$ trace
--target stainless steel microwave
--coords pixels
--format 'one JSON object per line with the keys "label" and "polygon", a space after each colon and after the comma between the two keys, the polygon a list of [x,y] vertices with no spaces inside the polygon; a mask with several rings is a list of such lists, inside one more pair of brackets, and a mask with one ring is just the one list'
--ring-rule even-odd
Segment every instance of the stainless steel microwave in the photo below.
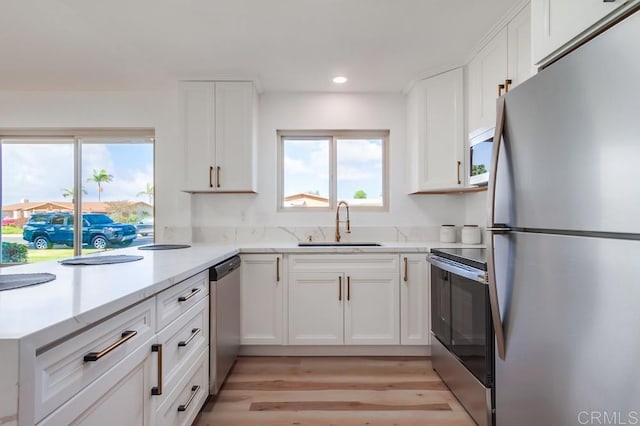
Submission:
{"label": "stainless steel microwave", "polygon": [[491,161],[495,128],[490,127],[477,130],[469,134],[469,184],[480,186],[488,184],[489,173],[491,168]]}

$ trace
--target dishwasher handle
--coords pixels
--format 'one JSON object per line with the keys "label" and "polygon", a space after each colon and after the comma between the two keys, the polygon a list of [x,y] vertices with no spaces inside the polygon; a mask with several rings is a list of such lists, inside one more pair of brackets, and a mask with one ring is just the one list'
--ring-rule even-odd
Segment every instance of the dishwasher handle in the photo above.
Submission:
{"label": "dishwasher handle", "polygon": [[241,261],[240,257],[236,255],[214,266],[210,270],[210,281],[218,281],[235,270],[239,268]]}

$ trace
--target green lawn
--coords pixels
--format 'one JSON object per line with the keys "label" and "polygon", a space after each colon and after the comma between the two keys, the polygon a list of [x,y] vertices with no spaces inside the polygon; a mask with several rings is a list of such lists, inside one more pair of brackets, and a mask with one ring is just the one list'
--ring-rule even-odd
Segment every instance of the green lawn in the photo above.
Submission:
{"label": "green lawn", "polygon": [[22,228],[18,228],[12,225],[5,225],[7,226],[2,226],[2,230],[1,233],[5,235],[12,234],[22,234]]}
{"label": "green lawn", "polygon": [[[72,257],[74,256],[73,252],[73,248],[55,248],[51,249],[43,250],[28,249],[28,263],[43,262],[41,261],[59,260]],[[83,255],[97,252],[102,250],[94,249],[83,249]]]}

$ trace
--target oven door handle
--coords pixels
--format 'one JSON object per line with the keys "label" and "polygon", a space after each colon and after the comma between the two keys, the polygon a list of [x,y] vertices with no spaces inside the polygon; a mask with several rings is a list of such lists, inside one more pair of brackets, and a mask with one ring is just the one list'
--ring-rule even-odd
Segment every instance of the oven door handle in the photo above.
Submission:
{"label": "oven door handle", "polygon": [[495,132],[493,141],[492,162],[492,169],[490,173],[488,185],[488,219],[489,221],[487,229],[488,234],[487,249],[487,264],[489,295],[492,319],[498,352],[499,357],[504,360],[506,356],[505,337],[500,311],[495,269],[494,239],[495,235],[508,233],[510,229],[495,223],[495,201],[498,161],[503,138],[505,111],[505,101],[503,95],[497,99],[497,108]]}
{"label": "oven door handle", "polygon": [[438,268],[451,273],[452,274],[460,276],[479,283],[479,284],[486,285],[488,284],[487,275],[484,271],[474,269],[470,270],[459,268],[446,262],[440,260],[439,257],[432,254],[428,254],[426,259],[429,263]]}

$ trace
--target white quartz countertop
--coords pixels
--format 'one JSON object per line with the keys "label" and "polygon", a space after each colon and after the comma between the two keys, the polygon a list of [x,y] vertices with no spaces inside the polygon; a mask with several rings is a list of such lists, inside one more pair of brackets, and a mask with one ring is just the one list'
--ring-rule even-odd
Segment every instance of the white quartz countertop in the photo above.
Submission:
{"label": "white quartz countertop", "polygon": [[382,246],[361,247],[298,247],[296,242],[272,243],[241,243],[232,245],[194,244],[189,248],[173,250],[139,251],[136,247],[101,254],[105,255],[120,254],[139,255],[145,257],[139,261],[118,264],[70,266],[62,265],[55,261],[1,268],[0,274],[10,274],[48,272],[56,275],[56,280],[47,283],[11,290],[0,291],[0,340],[17,339],[25,340],[36,348],[66,336],[145,299],[238,253],[395,253],[428,252],[431,248],[444,247],[483,247],[478,245],[451,244],[430,241],[406,243],[382,242]]}
{"label": "white quartz countertop", "polygon": [[120,264],[69,266],[61,265],[55,261],[9,267],[0,269],[0,274],[48,272],[56,275],[56,280],[47,283],[11,290],[0,291],[0,339],[23,339],[28,337],[29,343],[37,347],[79,330],[99,320],[139,302],[238,253],[238,247],[213,245],[193,245],[190,249],[143,251],[131,248],[101,254],[107,255],[124,254],[144,256],[142,260]]}

